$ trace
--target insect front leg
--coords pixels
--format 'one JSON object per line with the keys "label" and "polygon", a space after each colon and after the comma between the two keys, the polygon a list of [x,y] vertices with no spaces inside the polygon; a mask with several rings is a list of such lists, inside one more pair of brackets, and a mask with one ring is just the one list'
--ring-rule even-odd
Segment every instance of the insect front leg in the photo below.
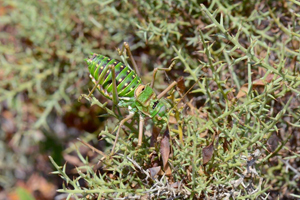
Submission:
{"label": "insect front leg", "polygon": [[153,88],[154,86],[155,77],[158,70],[165,71],[170,71],[175,64],[175,62],[172,62],[170,66],[167,68],[155,68],[153,71],[153,79],[152,79],[150,87]]}
{"label": "insect front leg", "polygon": [[120,121],[120,122],[116,135],[114,143],[112,148],[111,155],[113,155],[115,150],[116,145],[119,135],[121,128],[124,124],[126,122],[132,118],[133,118],[134,114],[133,112],[131,113],[127,116],[127,117]]}
{"label": "insect front leg", "polygon": [[118,48],[118,52],[120,56],[123,54],[125,48],[126,50],[126,51],[129,57],[135,71],[138,76],[140,76],[140,73],[136,63],[133,57],[128,43],[126,42],[124,42],[122,48],[122,50],[119,50]]}
{"label": "insect front leg", "polygon": [[139,129],[138,144],[139,147],[142,145],[143,133],[144,122],[145,120],[143,116],[141,115],[139,115]]}
{"label": "insect front leg", "polygon": [[157,96],[157,99],[161,99],[166,93],[174,87],[177,83],[176,81],[173,81],[168,87]]}

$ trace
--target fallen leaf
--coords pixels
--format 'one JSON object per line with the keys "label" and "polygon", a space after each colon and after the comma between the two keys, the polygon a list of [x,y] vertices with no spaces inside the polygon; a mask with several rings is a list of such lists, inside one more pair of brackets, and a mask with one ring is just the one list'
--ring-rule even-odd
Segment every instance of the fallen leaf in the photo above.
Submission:
{"label": "fallen leaf", "polygon": [[154,147],[157,142],[157,138],[161,130],[162,129],[155,127],[157,126],[153,126],[151,138],[150,143],[150,147]]}
{"label": "fallen leaf", "polygon": [[214,139],[208,146],[203,148],[202,150],[203,164],[204,165],[208,163],[212,157],[214,150],[214,145],[213,147]]}
{"label": "fallen leaf", "polygon": [[229,144],[227,140],[225,139],[224,138],[223,147],[223,148],[225,152],[229,150]]}
{"label": "fallen leaf", "polygon": [[181,77],[177,79],[177,86],[176,84],[177,88],[181,94],[184,94],[185,90],[185,87],[184,82],[185,82],[183,77]]}
{"label": "fallen leaf", "polygon": [[171,124],[177,124],[177,121],[175,117],[173,116],[169,116],[169,120],[168,123]]}
{"label": "fallen leaf", "polygon": [[148,169],[152,178],[153,178],[160,172],[161,168],[161,166],[156,166],[158,167],[153,167]]}
{"label": "fallen leaf", "polygon": [[274,152],[277,148],[280,140],[276,134],[273,134],[268,140],[267,142],[268,146],[268,150],[271,152]]}
{"label": "fallen leaf", "polygon": [[[273,80],[274,74],[268,74],[265,80],[259,79],[252,82],[252,85],[253,89],[260,86],[264,86],[268,83],[269,83]],[[249,90],[248,92],[248,83],[244,84],[240,89],[240,90],[237,95],[236,98],[240,98],[248,94]]]}
{"label": "fallen leaf", "polygon": [[199,175],[201,176],[205,175],[205,171],[203,170],[202,166],[200,166],[198,172]]}
{"label": "fallen leaf", "polygon": [[204,138],[208,133],[208,130],[203,131],[205,132],[200,133],[200,138]]}
{"label": "fallen leaf", "polygon": [[67,154],[64,154],[63,156],[65,160],[66,161],[70,164],[71,164],[75,166],[82,166],[83,164],[78,157]]}
{"label": "fallen leaf", "polygon": [[45,198],[49,199],[53,198],[56,193],[56,189],[57,189],[55,185],[50,182],[45,178],[36,173],[35,173],[28,179],[26,186],[27,184],[30,188],[32,192],[35,191],[39,191],[40,194]]}
{"label": "fallen leaf", "polygon": [[172,171],[170,165],[167,163],[164,169],[165,175],[167,176],[171,176],[172,175]]}
{"label": "fallen leaf", "polygon": [[19,181],[18,181],[16,185],[18,187],[9,194],[9,199],[14,200],[18,200],[45,199],[51,199],[55,196],[57,187],[53,184],[51,183],[45,178],[36,173],[35,173],[30,176],[30,177],[27,182]]}
{"label": "fallen leaf", "polygon": [[169,139],[170,141],[169,134],[169,130],[167,129],[164,134],[162,141],[161,139],[160,147],[160,151],[162,158],[163,164],[163,168],[166,169],[166,166],[168,162],[168,160],[170,153],[170,146]]}
{"label": "fallen leaf", "polygon": [[177,182],[171,184],[171,187],[174,188],[179,188],[181,184],[181,183],[177,181]]}

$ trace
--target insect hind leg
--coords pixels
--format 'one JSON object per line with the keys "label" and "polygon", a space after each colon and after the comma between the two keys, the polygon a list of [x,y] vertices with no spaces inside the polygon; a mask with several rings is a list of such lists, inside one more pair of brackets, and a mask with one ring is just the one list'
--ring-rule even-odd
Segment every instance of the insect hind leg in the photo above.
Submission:
{"label": "insect hind leg", "polygon": [[153,71],[153,76],[150,86],[152,89],[154,87],[154,83],[157,72],[157,71],[161,70],[159,71],[165,71],[166,72],[171,70],[175,64],[175,62],[172,62],[168,68],[155,68]]}
{"label": "insect hind leg", "polygon": [[113,98],[112,98],[114,105],[117,105],[119,101],[118,93],[117,88],[116,80],[115,65],[114,67],[113,65],[108,67],[111,69],[112,75],[112,94]]}
{"label": "insect hind leg", "polygon": [[124,42],[121,50],[119,49],[117,49],[118,52],[120,56],[123,55],[124,50],[126,49],[126,51],[129,57],[135,71],[138,76],[140,76],[140,72],[134,59],[131,52],[129,44],[126,42]]}
{"label": "insect hind leg", "polygon": [[92,78],[94,82],[95,80],[94,84],[95,84],[93,88],[88,95],[88,97],[90,97],[94,91],[99,85],[100,81],[103,79],[109,68],[105,68],[101,74],[97,81],[90,75]]}

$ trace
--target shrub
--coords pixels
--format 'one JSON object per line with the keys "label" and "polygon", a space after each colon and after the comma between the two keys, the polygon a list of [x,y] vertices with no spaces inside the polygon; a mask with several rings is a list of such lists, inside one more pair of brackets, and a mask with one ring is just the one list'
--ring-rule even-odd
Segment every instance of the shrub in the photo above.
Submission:
{"label": "shrub", "polygon": [[[2,47],[1,72],[2,77],[0,95],[3,114],[8,110],[12,117],[2,114],[1,118],[7,123],[11,118],[14,125],[12,130],[1,128],[5,139],[9,136],[18,153],[5,142],[0,145],[8,153],[1,155],[3,163],[13,166],[6,172],[11,178],[16,167],[33,162],[26,158],[36,159],[30,146],[39,145],[34,149],[39,149],[51,140],[63,147],[64,141],[74,141],[65,134],[70,133],[75,138],[86,130],[80,121],[79,126],[74,119],[95,121],[101,140],[101,147],[97,147],[95,134],[81,134],[81,141],[65,150],[64,157],[70,164],[61,167],[55,161],[60,162],[60,153],[53,153],[51,160],[64,183],[59,192],[64,192],[75,198],[82,197],[90,199],[117,198],[183,199],[224,198],[299,198],[299,171],[298,139],[299,131],[299,39],[299,4],[295,1],[286,2],[276,1],[259,2],[251,1],[175,1],[41,1],[31,0],[23,3],[19,1],[5,1],[11,10],[2,20],[6,25],[2,28],[6,31],[1,36]],[[111,148],[104,148],[113,143],[115,129],[127,113],[126,109],[121,110],[121,115],[115,114],[112,103],[97,93],[94,98],[86,98],[96,113],[107,113],[112,115],[102,115],[100,123],[96,117],[90,117],[85,101],[73,103],[83,93],[88,93],[89,78],[84,60],[91,52],[100,53],[118,59],[116,48],[120,48],[124,40],[128,42],[141,69],[144,83],[151,81],[153,68],[168,67],[173,60],[177,63],[167,75],[160,73],[155,85],[157,91],[163,90],[171,80],[179,80],[178,87],[165,96],[172,104],[175,111],[169,114],[169,131],[155,129],[150,118],[146,122],[145,135],[160,134],[154,147],[150,147],[150,136],[146,137],[141,148],[137,148],[137,118],[125,125],[116,147],[116,154],[108,156]],[[73,156],[75,150],[80,160],[72,163],[69,155]],[[6,178],[0,181],[3,186],[12,185]],[[51,143],[46,150],[58,149]],[[70,167],[76,165],[74,178]],[[170,155],[166,150],[170,144]]]}

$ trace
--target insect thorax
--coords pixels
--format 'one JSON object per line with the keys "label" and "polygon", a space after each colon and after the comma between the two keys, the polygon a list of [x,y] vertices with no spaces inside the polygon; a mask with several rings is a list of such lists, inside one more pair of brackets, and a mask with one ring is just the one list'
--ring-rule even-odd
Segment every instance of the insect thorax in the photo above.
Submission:
{"label": "insect thorax", "polygon": [[136,105],[139,110],[146,115],[152,118],[156,121],[161,121],[165,119],[168,111],[170,107],[170,105],[166,100],[162,99],[157,99],[156,95],[152,88],[150,86],[146,85],[141,85],[135,90]]}

